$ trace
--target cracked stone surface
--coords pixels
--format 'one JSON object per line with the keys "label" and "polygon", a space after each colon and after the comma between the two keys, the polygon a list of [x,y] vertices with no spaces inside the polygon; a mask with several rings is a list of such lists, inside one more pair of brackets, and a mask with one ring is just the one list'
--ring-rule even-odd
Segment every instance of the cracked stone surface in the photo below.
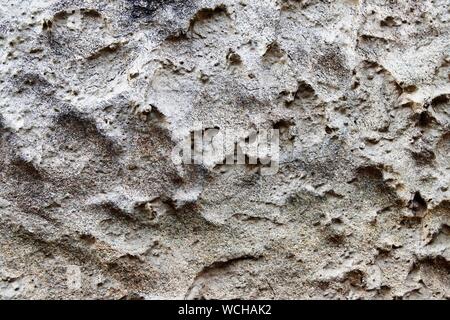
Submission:
{"label": "cracked stone surface", "polygon": [[[117,0],[1,0],[0,19],[0,299],[222,299],[450,299],[450,2],[446,0]],[[262,175],[258,165],[175,165],[170,158],[174,145],[191,134],[197,121],[205,128],[280,129],[280,167],[275,175]]]}

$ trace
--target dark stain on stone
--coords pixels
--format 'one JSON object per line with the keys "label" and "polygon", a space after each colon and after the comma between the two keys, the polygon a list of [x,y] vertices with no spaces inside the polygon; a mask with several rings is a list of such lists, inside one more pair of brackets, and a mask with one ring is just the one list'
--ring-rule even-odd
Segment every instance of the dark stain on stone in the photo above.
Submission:
{"label": "dark stain on stone", "polygon": [[170,6],[176,12],[180,15],[182,15],[186,7],[190,7],[192,3],[191,0],[127,0],[131,5],[131,19],[149,20],[153,19],[158,10]]}

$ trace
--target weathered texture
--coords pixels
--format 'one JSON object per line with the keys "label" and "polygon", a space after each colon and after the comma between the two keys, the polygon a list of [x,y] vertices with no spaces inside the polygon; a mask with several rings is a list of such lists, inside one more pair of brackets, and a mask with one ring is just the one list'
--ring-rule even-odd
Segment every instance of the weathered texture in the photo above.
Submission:
{"label": "weathered texture", "polygon": [[[3,0],[0,7],[0,298],[249,298],[406,299],[411,298],[450,299],[450,13],[449,0],[313,0],[309,1],[279,0]],[[261,176],[258,166],[231,166],[173,165],[170,155],[175,144],[192,132],[194,123],[201,121],[205,128],[276,128],[281,130],[281,163],[277,175]]]}

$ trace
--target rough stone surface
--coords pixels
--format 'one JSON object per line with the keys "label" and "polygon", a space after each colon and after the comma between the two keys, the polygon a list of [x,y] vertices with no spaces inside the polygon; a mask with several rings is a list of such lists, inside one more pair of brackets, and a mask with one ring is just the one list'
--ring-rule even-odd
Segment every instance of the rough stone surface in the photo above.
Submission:
{"label": "rough stone surface", "polygon": [[[348,299],[450,299],[450,9],[448,0],[115,0],[3,0],[0,9],[0,298],[31,298],[188,299],[212,298],[287,299],[305,298]],[[277,175],[261,175],[259,166],[240,165],[230,166],[174,165],[170,157],[173,146],[193,131],[192,124],[201,121],[205,128],[280,128],[281,162]]]}

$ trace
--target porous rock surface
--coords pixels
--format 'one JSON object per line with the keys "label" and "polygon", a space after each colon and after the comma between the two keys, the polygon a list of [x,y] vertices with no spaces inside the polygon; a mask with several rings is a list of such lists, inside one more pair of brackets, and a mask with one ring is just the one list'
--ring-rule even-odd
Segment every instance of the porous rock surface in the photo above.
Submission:
{"label": "porous rock surface", "polygon": [[[61,0],[1,0],[0,15],[0,297],[4,299],[143,299],[222,299],[229,298],[268,299],[448,299],[450,295],[450,8],[447,0]],[[276,174],[262,176],[259,165],[175,165],[170,158],[173,146],[193,132],[196,121],[205,128],[280,129],[280,168]]]}

